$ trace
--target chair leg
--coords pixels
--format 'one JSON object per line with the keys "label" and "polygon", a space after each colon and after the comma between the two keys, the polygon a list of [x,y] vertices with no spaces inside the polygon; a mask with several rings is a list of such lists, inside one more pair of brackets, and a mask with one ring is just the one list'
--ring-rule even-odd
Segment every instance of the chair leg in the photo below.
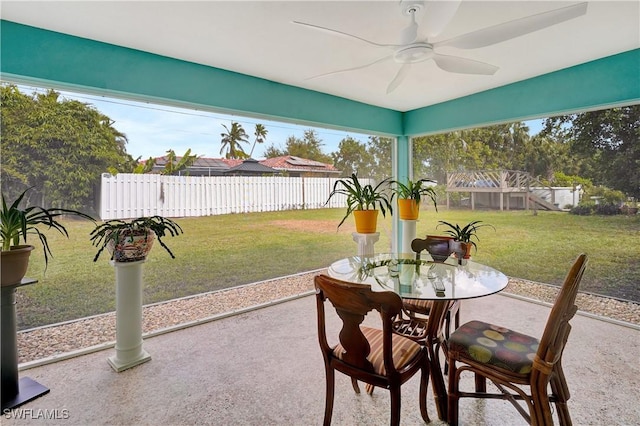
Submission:
{"label": "chair leg", "polygon": [[429,376],[429,368],[426,364],[421,370],[421,376],[419,394],[419,399],[420,411],[423,419],[425,423],[430,423],[430,419],[428,415],[427,404],[427,399]]}
{"label": "chair leg", "polygon": [[[360,392],[360,391],[359,387],[358,382],[355,378],[351,378],[351,380],[352,386],[356,394],[359,394]],[[369,385],[367,384],[364,386],[368,387]]]}
{"label": "chair leg", "polygon": [[399,385],[394,387],[390,388],[391,410],[391,417],[390,422],[391,426],[399,426],[400,422],[401,395],[400,387]]}
{"label": "chair leg", "polygon": [[552,391],[556,398],[555,406],[558,414],[559,422],[561,426],[571,426],[572,422],[568,408],[567,403],[570,397],[570,393],[565,379],[562,367],[560,362],[557,362],[555,371],[550,380]]}
{"label": "chair leg", "polygon": [[478,373],[474,373],[475,375],[475,380],[474,378],[475,386],[475,391],[479,393],[486,393],[486,378]]}
{"label": "chair leg", "polygon": [[[450,336],[451,322],[451,310],[449,310],[446,315],[445,330],[445,338],[448,342]],[[454,332],[460,325],[460,308],[459,306],[455,309],[454,320]],[[444,374],[447,375],[448,373],[448,361],[449,360],[445,359],[444,370]],[[459,301],[455,303],[460,303]]]}
{"label": "chair leg", "polygon": [[[445,340],[448,341],[450,336],[451,315],[451,311],[450,310],[446,312],[445,323]],[[448,359],[445,358],[444,365],[444,375],[447,375],[449,370],[448,365]],[[456,315],[457,317],[457,312]]]}
{"label": "chair leg", "polygon": [[335,374],[333,368],[326,367],[326,386],[325,407],[325,411],[323,425],[326,426],[330,426],[332,418],[332,414],[334,399],[335,378]]}
{"label": "chair leg", "polygon": [[434,398],[437,409],[439,419],[446,420],[447,412],[447,394],[446,387],[442,373],[439,358],[439,344],[436,345],[429,343],[427,347],[429,354],[429,363],[432,387],[434,394]]}
{"label": "chair leg", "polygon": [[546,383],[536,385],[532,383],[531,390],[532,404],[533,406],[531,414],[531,424],[543,426],[553,426],[553,421],[551,412],[551,408]]}
{"label": "chair leg", "polygon": [[448,387],[448,409],[447,418],[449,425],[453,426],[457,426],[458,422],[459,398],[458,390],[459,382],[458,384],[459,377],[457,377],[457,370],[456,365],[454,360],[449,358],[448,363],[450,367],[448,379],[449,386]]}

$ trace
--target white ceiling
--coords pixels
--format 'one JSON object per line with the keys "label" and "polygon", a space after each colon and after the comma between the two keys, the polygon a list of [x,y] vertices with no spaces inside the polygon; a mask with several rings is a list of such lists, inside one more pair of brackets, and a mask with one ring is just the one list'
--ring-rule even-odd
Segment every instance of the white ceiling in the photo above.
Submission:
{"label": "white ceiling", "polygon": [[[492,76],[449,73],[438,68],[432,60],[414,64],[403,83],[389,95],[385,90],[401,66],[391,60],[362,69],[311,79],[315,75],[370,63],[392,52],[389,48],[378,47],[347,37],[343,37],[293,24],[294,20],[327,27],[380,43],[399,43],[401,31],[410,23],[409,18],[402,14],[400,1],[256,1],[137,2],[59,1],[32,2],[2,1],[1,15],[3,19],[238,72],[396,110],[406,111],[471,94],[640,47],[640,1],[590,1],[585,15],[536,32],[488,47],[466,50],[444,46],[437,51],[442,54],[460,56],[495,65],[501,68]],[[571,5],[578,2],[508,1],[463,1],[453,18],[441,33],[429,41],[433,43],[504,22]],[[424,21],[428,8],[424,8],[417,17],[419,24]]]}

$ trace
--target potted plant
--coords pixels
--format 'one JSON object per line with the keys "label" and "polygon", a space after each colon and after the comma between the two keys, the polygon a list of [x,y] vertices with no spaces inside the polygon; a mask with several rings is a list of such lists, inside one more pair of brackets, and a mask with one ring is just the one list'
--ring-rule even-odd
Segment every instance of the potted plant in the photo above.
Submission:
{"label": "potted plant", "polygon": [[482,221],[477,220],[469,223],[462,227],[458,224],[454,224],[444,221],[440,221],[436,228],[443,226],[447,228],[444,232],[453,238],[455,242],[461,243],[461,252],[464,252],[463,258],[467,259],[470,257],[471,247],[473,247],[477,250],[476,242],[471,239],[475,238],[478,242],[477,229],[488,226],[496,230],[491,224],[483,224]]}
{"label": "potted plant", "polygon": [[73,215],[94,221],[92,217],[75,210],[56,208],[45,209],[39,206],[19,207],[26,194],[33,186],[24,191],[9,205],[3,192],[2,197],[2,208],[0,212],[0,238],[2,243],[1,260],[1,286],[19,284],[27,271],[30,255],[35,246],[27,244],[28,235],[37,235],[42,244],[45,262],[45,271],[52,253],[42,227],[48,227],[45,229],[53,229],[68,237],[68,233],[65,227],[58,219],[62,216]]}
{"label": "potted plant", "polygon": [[182,228],[176,223],[170,219],[157,215],[149,217],[142,217],[127,221],[116,219],[107,221],[97,226],[90,234],[90,239],[93,245],[99,248],[93,260],[95,263],[105,248],[112,254],[110,260],[117,262],[131,262],[144,260],[151,249],[156,237],[160,244],[169,254],[173,259],[175,256],[161,238],[168,236],[176,236],[183,233]]}
{"label": "potted plant", "polygon": [[326,204],[331,198],[337,194],[341,194],[346,195],[347,212],[338,225],[338,229],[352,212],[354,215],[357,233],[375,233],[377,228],[377,224],[378,208],[382,213],[383,217],[386,217],[386,211],[392,212],[391,202],[393,198],[394,194],[388,195],[385,191],[385,187],[388,186],[389,179],[385,179],[375,186],[370,184],[362,185],[359,181],[357,176],[354,172],[351,177],[337,180],[334,185]]}
{"label": "potted plant", "polygon": [[419,209],[422,196],[429,196],[437,212],[436,195],[434,189],[430,186],[424,186],[428,183],[435,183],[435,181],[428,179],[420,179],[416,181],[408,180],[406,184],[398,181],[392,181],[396,186],[391,189],[399,197],[397,198],[399,215],[400,219],[407,220],[416,220],[419,215]]}

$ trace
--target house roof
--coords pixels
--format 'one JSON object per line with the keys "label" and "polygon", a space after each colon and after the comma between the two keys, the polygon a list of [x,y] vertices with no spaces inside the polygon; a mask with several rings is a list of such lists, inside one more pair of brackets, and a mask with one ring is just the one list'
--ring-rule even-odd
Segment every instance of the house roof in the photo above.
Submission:
{"label": "house roof", "polygon": [[262,164],[254,159],[250,158],[243,161],[239,164],[230,168],[227,172],[236,172],[259,173],[267,173],[274,174],[279,172],[272,168]]}
{"label": "house roof", "polygon": [[[190,169],[197,169],[213,171],[218,171],[222,172],[228,170],[231,166],[222,159],[210,158],[198,157],[194,162]],[[161,157],[155,157],[155,163],[156,167],[164,167],[168,160],[167,156],[163,156]],[[182,157],[176,157],[176,161],[180,161]]]}
{"label": "house roof", "polygon": [[320,173],[333,173],[338,174],[342,172],[333,166],[333,165],[320,162],[299,157],[287,155],[278,157],[268,158],[261,161],[262,164],[278,170],[293,171],[300,171]]}
{"label": "house roof", "polygon": [[[258,161],[251,158],[245,160],[239,159],[214,158],[200,157],[196,159],[193,165],[188,168],[191,170],[203,170],[214,171],[222,173],[233,171],[244,171],[252,173],[274,173],[277,171],[289,171],[321,173],[332,173],[337,174],[342,173],[332,165],[294,156],[281,156]],[[154,166],[161,168],[165,166],[167,162],[167,156],[155,157],[156,162]],[[180,161],[181,157],[177,156],[175,161]]]}

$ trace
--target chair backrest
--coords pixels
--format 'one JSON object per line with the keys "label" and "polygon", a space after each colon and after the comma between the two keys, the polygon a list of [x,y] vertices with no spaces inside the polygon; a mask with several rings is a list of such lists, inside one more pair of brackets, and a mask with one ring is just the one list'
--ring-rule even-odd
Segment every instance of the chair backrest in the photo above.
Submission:
{"label": "chair backrest", "polygon": [[373,366],[367,358],[370,352],[370,346],[360,327],[367,313],[373,310],[379,311],[383,326],[383,355],[386,372],[394,371],[391,348],[392,332],[392,320],[402,311],[402,302],[399,296],[392,292],[373,292],[369,285],[354,283],[343,281],[324,275],[317,275],[315,281],[318,321],[318,334],[321,347],[326,358],[330,356],[331,352],[327,339],[324,308],[325,300],[329,300],[334,307],[343,324],[338,336],[340,343],[344,349],[342,361],[365,371],[374,371]]}
{"label": "chair backrest", "polygon": [[566,277],[562,287],[555,301],[545,327],[533,365],[533,372],[534,380],[540,380],[540,385],[545,385],[553,369],[560,360],[571,329],[569,322],[578,310],[575,301],[580,283],[587,264],[587,258],[586,254],[580,254],[576,260]]}

